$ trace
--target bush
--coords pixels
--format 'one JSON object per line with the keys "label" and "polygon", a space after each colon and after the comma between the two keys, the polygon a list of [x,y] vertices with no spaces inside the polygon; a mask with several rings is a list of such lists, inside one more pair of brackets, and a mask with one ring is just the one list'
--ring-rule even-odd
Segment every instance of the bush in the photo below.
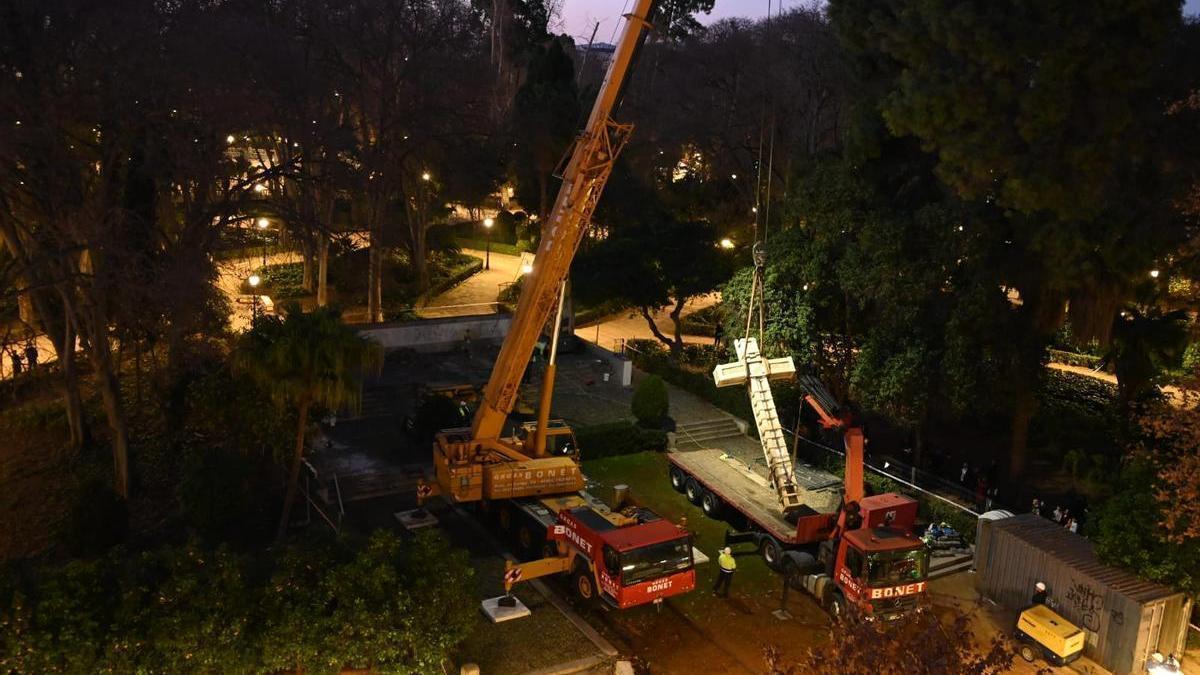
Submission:
{"label": "bush", "polygon": [[124,551],[92,561],[27,570],[0,578],[0,672],[288,672],[337,673],[344,668],[369,668],[381,672],[436,672],[454,645],[467,636],[474,622],[473,573],[463,552],[451,550],[438,533],[427,530],[402,543],[396,535],[379,530],[366,541],[321,541],[248,555],[194,545],[166,547],[136,555]]}
{"label": "bush", "polygon": [[657,375],[650,375],[639,383],[632,398],[631,409],[640,426],[655,428],[661,428],[669,412],[668,390],[662,378]]}
{"label": "bush", "polygon": [[186,458],[177,491],[183,518],[202,538],[211,541],[246,541],[254,534],[263,534],[251,525],[267,521],[259,516],[265,506],[253,497],[264,492],[255,488],[252,480],[255,474],[253,462],[244,454],[219,447],[203,447],[192,450]]}
{"label": "bush", "polygon": [[634,425],[626,421],[621,421],[584,427],[576,430],[576,434],[582,457],[588,460],[648,451],[664,451],[667,446],[667,433],[658,429],[648,429]]}
{"label": "bush", "polygon": [[67,546],[74,557],[81,557],[99,555],[126,540],[128,533],[128,513],[126,504],[104,478],[96,477],[85,481],[79,491],[67,525]]}

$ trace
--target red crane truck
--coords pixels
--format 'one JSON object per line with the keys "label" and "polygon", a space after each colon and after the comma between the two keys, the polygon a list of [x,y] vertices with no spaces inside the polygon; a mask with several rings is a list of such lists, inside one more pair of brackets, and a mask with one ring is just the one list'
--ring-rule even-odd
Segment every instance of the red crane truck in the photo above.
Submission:
{"label": "red crane truck", "polygon": [[727,531],[726,544],[753,543],[768,565],[808,591],[837,619],[850,612],[877,617],[892,617],[914,608],[926,589],[930,552],[914,531],[918,503],[900,494],[863,495],[863,435],[819,382],[810,377],[801,377],[806,400],[818,414],[823,427],[842,430],[845,444],[845,476],[841,482],[832,474],[806,469],[797,473],[788,462],[787,474],[794,478],[786,487],[786,503],[773,481],[718,450],[674,451],[668,455],[671,485],[713,518],[727,517],[740,525],[740,531]]}

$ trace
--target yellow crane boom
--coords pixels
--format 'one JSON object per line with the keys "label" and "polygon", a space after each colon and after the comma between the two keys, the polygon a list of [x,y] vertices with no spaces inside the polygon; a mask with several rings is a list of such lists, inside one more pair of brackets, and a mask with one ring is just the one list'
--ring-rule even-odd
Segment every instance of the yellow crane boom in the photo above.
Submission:
{"label": "yellow crane boom", "polygon": [[541,240],[531,272],[525,275],[514,319],[496,361],[470,429],[448,430],[438,435],[435,442],[435,467],[441,492],[455,501],[473,501],[484,498],[525,496],[582,489],[582,476],[573,460],[537,456],[512,439],[501,438],[505,422],[515,402],[523,375],[541,331],[558,303],[561,286],[618,156],[632,132],[632,125],[617,122],[611,118],[648,24],[656,0],[637,0],[625,26],[584,130],[577,138],[562,177],[562,183],[551,214],[543,224]]}

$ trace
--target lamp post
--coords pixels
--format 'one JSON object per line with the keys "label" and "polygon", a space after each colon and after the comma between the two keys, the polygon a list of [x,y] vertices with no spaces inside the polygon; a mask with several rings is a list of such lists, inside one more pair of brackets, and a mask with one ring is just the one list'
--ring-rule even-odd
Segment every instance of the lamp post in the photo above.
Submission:
{"label": "lamp post", "polygon": [[252,290],[252,322],[258,318],[258,298],[257,289],[261,282],[261,278],[256,274],[251,274],[247,280],[248,283]]}
{"label": "lamp post", "polygon": [[486,242],[485,263],[484,270],[490,270],[490,250],[491,234],[494,221],[491,217],[486,217],[482,222],[486,232]]}

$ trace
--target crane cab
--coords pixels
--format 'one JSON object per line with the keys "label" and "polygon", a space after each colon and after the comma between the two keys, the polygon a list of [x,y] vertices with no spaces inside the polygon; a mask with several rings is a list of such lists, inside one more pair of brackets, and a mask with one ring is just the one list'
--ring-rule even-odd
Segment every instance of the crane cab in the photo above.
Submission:
{"label": "crane cab", "polygon": [[[569,457],[577,461],[579,460],[579,446],[572,429],[565,421],[559,419],[548,421],[546,433],[546,457]],[[529,421],[519,425],[516,430],[516,437],[528,454],[533,452],[533,446],[537,425],[535,421]]]}

